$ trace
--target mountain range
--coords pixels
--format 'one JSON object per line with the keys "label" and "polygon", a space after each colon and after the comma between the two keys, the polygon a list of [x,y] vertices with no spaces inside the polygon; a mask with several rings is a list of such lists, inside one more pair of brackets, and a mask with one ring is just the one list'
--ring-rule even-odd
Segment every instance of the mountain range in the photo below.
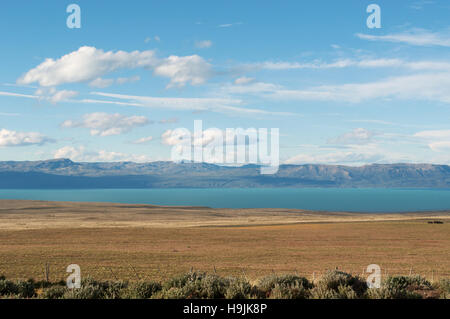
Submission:
{"label": "mountain range", "polygon": [[319,165],[315,164],[297,165],[280,165],[278,173],[271,175],[260,175],[260,166],[251,164],[237,167],[221,166],[213,164],[185,162],[179,163],[163,161],[145,163],[123,162],[99,162],[95,163],[81,162],[74,162],[68,159],[57,159],[40,161],[0,161],[0,188],[4,189],[95,188],[220,188],[297,187],[324,187],[357,188],[371,187],[380,188],[388,187],[421,188],[450,188],[450,166],[446,165],[422,164],[374,164],[356,167],[337,165]]}

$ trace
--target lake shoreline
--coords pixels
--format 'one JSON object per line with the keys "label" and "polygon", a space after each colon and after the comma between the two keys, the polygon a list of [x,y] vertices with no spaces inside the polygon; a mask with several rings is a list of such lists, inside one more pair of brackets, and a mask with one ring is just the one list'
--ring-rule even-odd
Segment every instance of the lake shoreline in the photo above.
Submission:
{"label": "lake shoreline", "polygon": [[444,211],[406,212],[398,213],[377,213],[334,211],[318,211],[297,209],[269,208],[247,208],[241,209],[219,208],[213,208],[201,206],[167,206],[143,204],[129,204],[102,202],[71,202],[24,200],[0,200],[0,230],[16,230],[58,228],[87,228],[130,227],[163,228],[210,227],[240,227],[290,225],[309,223],[338,223],[361,222],[410,221],[414,220],[433,221],[450,221],[450,210]]}

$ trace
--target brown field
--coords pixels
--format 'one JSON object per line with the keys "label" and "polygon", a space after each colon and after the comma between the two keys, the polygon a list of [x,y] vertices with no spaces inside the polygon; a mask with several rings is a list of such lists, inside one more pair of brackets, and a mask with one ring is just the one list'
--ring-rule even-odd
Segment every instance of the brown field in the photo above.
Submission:
{"label": "brown field", "polygon": [[[214,209],[203,207],[165,207],[146,205],[126,205],[103,203],[72,203],[0,200],[0,273],[9,278],[28,278],[43,279],[45,265],[50,264],[50,280],[66,279],[65,269],[70,263],[80,264],[83,276],[90,275],[97,279],[166,279],[171,276],[193,269],[217,272],[222,275],[243,275],[254,278],[271,273],[296,272],[309,278],[318,276],[326,270],[336,268],[356,274],[361,274],[366,266],[373,263],[381,265],[383,274],[420,274],[432,280],[450,276],[450,212],[433,212],[398,214],[363,214],[339,212],[324,213],[298,210],[276,209]],[[429,220],[441,220],[445,224],[428,224]]]}

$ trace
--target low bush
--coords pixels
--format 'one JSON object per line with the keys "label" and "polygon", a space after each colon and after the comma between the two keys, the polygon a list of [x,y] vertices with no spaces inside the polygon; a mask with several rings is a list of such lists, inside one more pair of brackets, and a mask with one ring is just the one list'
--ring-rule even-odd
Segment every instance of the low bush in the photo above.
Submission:
{"label": "low bush", "polygon": [[126,288],[122,290],[121,294],[121,298],[128,299],[148,299],[152,297],[156,293],[162,289],[162,287],[160,283],[149,281],[138,281],[140,282],[133,283]]}
{"label": "low bush", "polygon": [[283,295],[287,297],[289,295],[297,295],[300,297],[304,291],[313,287],[313,286],[306,278],[288,274],[284,275],[274,275],[276,274],[264,277],[259,280],[257,285],[259,292],[258,297],[263,298],[277,298],[272,296],[274,289],[277,287],[276,291],[279,296]]}
{"label": "low bush", "polygon": [[227,278],[228,286],[226,287],[225,298],[228,299],[250,299],[254,293],[254,288],[247,280],[240,278]]}
{"label": "low bush", "polygon": [[353,276],[350,274],[337,270],[329,271],[318,281],[316,286],[310,292],[313,299],[347,299],[364,298],[367,290],[367,284],[365,280],[357,276]]}

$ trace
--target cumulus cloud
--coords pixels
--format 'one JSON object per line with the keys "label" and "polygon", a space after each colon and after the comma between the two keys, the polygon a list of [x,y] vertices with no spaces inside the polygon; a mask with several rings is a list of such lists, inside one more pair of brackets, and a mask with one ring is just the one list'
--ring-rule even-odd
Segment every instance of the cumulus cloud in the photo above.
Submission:
{"label": "cumulus cloud", "polygon": [[150,122],[145,116],[132,116],[128,117],[117,113],[113,114],[98,112],[83,115],[83,120],[79,121],[67,120],[60,125],[65,128],[72,128],[81,127],[90,129],[90,134],[94,136],[107,136],[116,135],[128,132],[134,128],[140,126],[148,125]]}
{"label": "cumulus cloud", "polygon": [[186,56],[182,57],[173,55],[163,59],[157,58],[153,50],[125,52],[127,51],[104,51],[95,47],[83,46],[78,49],[57,59],[48,58],[43,62],[34,68],[30,70],[17,80],[18,84],[24,85],[36,83],[43,87],[52,87],[64,84],[71,83],[90,82],[90,85],[96,87],[106,87],[114,83],[122,84],[128,82],[138,80],[138,77],[113,79],[103,79],[102,76],[120,69],[129,69],[144,68],[153,71],[154,75],[170,78],[170,82],[167,87],[180,87],[184,86],[188,83],[195,85],[204,83],[212,74],[212,66],[198,55]]}
{"label": "cumulus cloud", "polygon": [[37,132],[20,132],[4,129],[0,129],[0,147],[22,146],[35,145],[42,145],[49,142],[52,142],[53,140]]}
{"label": "cumulus cloud", "polygon": [[86,150],[84,146],[75,147],[71,146],[64,146],[54,152],[54,159],[67,158],[75,161],[98,162],[112,162],[121,161],[144,162],[149,162],[151,158],[145,155],[127,154],[119,152],[101,150],[99,151],[90,151]]}
{"label": "cumulus cloud", "polygon": [[147,68],[155,66],[158,61],[153,51],[135,51],[131,52],[119,51],[115,52],[111,51],[104,51],[94,47],[84,46],[75,51],[67,54],[56,60],[48,58],[43,62],[23,75],[18,81],[19,84],[28,84],[37,83],[41,86],[55,86],[66,83],[73,83],[91,81],[108,73],[120,69],[132,69],[142,67]]}
{"label": "cumulus cloud", "polygon": [[154,68],[154,74],[161,76],[170,78],[170,82],[167,87],[182,87],[189,83],[192,85],[196,85],[203,84],[212,74],[212,69],[211,65],[198,55],[181,57],[177,56],[171,56],[163,60],[164,61]]}
{"label": "cumulus cloud", "polygon": [[65,90],[57,90],[54,88],[40,88],[35,91],[35,94],[39,100],[47,100],[51,102],[52,103],[56,103],[69,100],[70,99],[74,97],[78,96],[79,93],[77,91]]}

